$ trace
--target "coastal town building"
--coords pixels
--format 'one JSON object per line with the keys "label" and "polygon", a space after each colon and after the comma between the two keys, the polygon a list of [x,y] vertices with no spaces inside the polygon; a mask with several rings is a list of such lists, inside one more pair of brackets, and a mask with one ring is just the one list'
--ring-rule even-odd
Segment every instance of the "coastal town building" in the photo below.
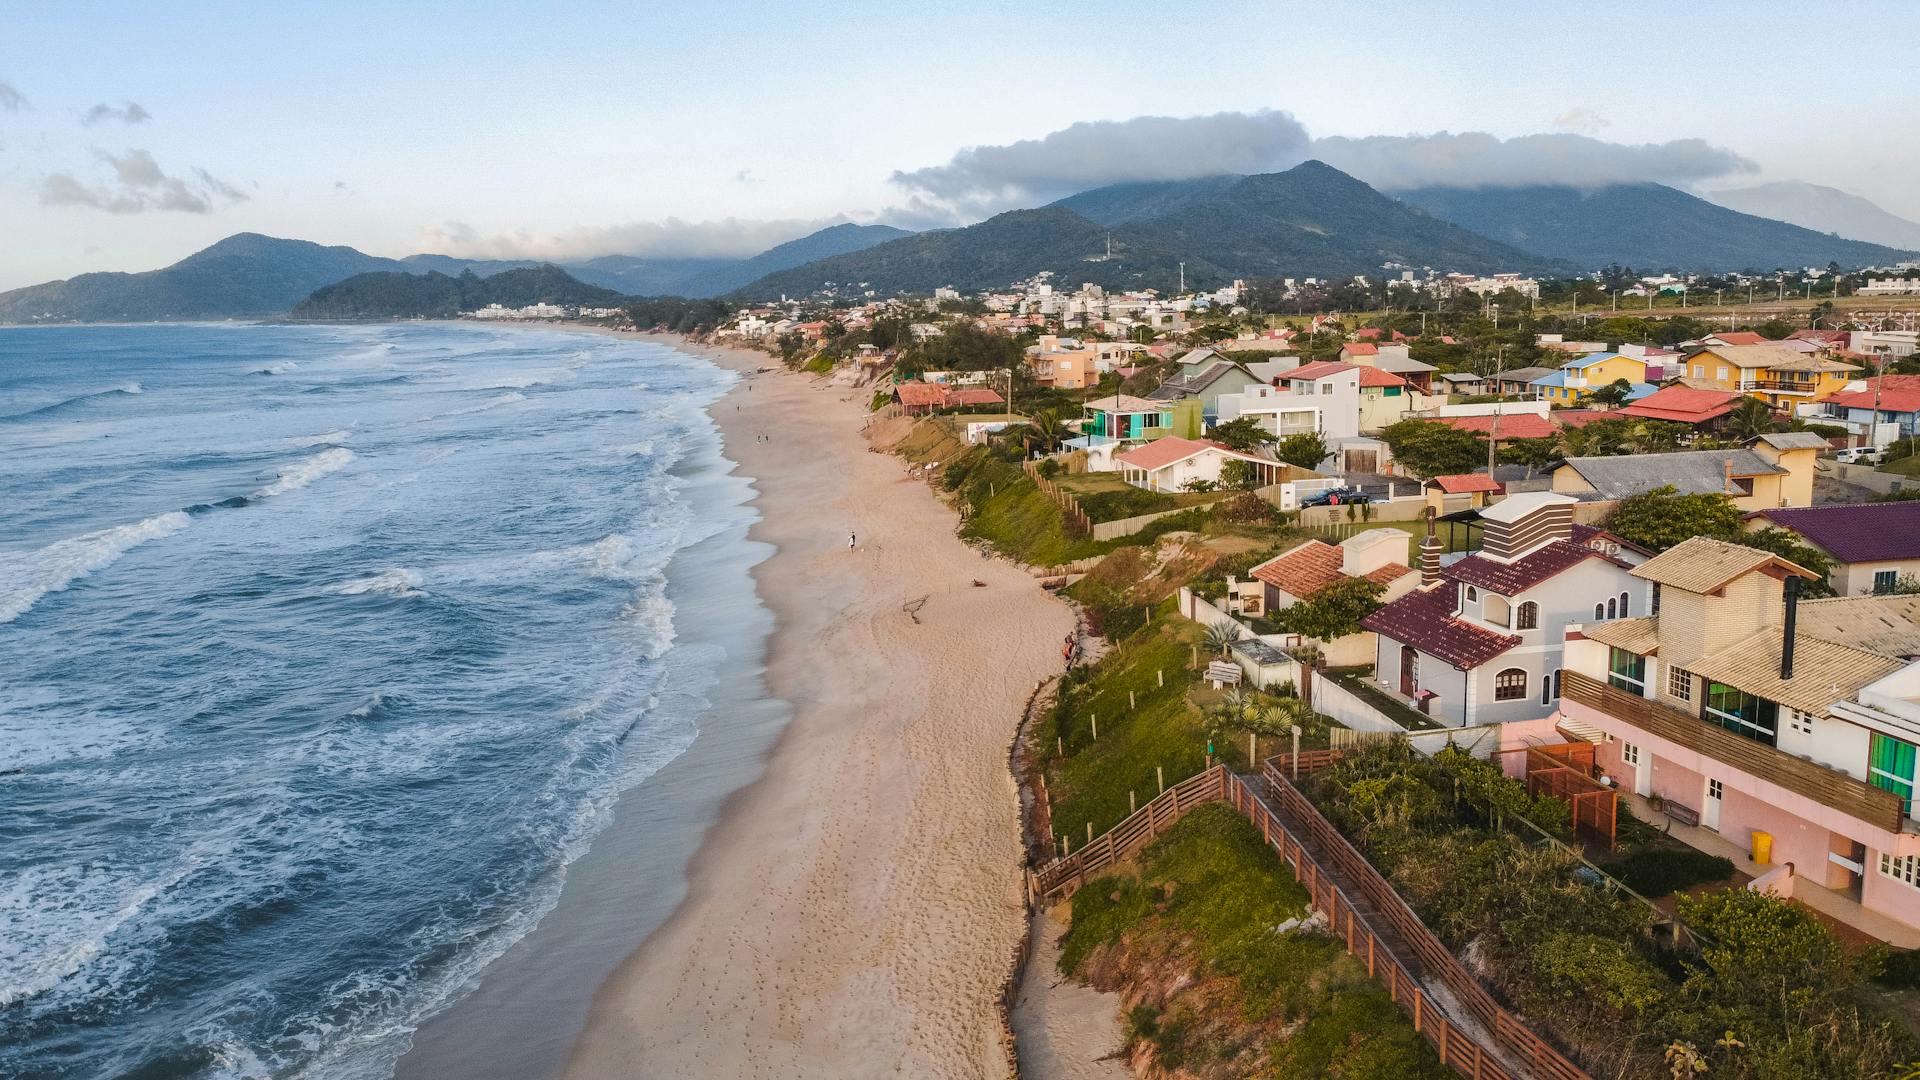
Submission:
{"label": "coastal town building", "polygon": [[1877,447],[1883,447],[1898,439],[1911,437],[1920,432],[1920,375],[1883,375],[1854,382],[1797,411],[1803,417],[1841,423],[1854,435]]}
{"label": "coastal town building", "polygon": [[[1310,539],[1250,569],[1248,579],[1228,581],[1228,612],[1253,617],[1269,616],[1312,598],[1342,578],[1361,578],[1379,584],[1381,601],[1390,602],[1410,592],[1419,580],[1409,564],[1405,534],[1392,528],[1361,531],[1335,545]],[[1364,630],[1327,641],[1295,635],[1280,643],[1291,649],[1306,646],[1317,649],[1328,665],[1339,667],[1370,664],[1375,654],[1374,634]]]}
{"label": "coastal town building", "polygon": [[1706,538],[1692,538],[1634,569],[1631,576],[1658,589],[1659,607],[1635,617],[1567,628],[1560,730],[1595,743],[1597,764],[1625,791],[1636,795],[1635,812],[1674,819],[1689,842],[1720,854],[1722,845],[1775,868],[1773,889],[1882,937],[1920,945],[1920,826],[1914,819],[1916,745],[1920,742],[1920,604],[1905,596],[1799,600],[1800,586],[1812,573],[1771,553]]}
{"label": "coastal town building", "polygon": [[[1761,399],[1776,409],[1791,409],[1841,390],[1859,367],[1818,353],[1807,353],[1777,342],[1716,344],[1709,337],[1708,344],[1686,356],[1682,366],[1691,386],[1735,391]],[[1718,337],[1745,340],[1746,334],[1731,334]]]}
{"label": "coastal town building", "polygon": [[1827,583],[1840,596],[1884,595],[1902,591],[1920,591],[1920,501],[1893,501],[1773,509],[1755,512],[1747,517],[1748,528],[1777,527],[1794,533],[1833,560]]}
{"label": "coastal town building", "polygon": [[1590,500],[1617,500],[1670,486],[1681,494],[1725,493],[1742,511],[1811,505],[1816,457],[1827,443],[1809,432],[1764,436],[1742,448],[1563,459],[1552,471],[1551,490]]}
{"label": "coastal town building", "polygon": [[1616,352],[1598,352],[1570,361],[1557,370],[1532,381],[1531,385],[1536,394],[1553,405],[1572,406],[1584,400],[1595,391],[1623,380],[1640,393],[1630,394],[1629,399],[1653,393],[1654,388],[1646,384],[1646,363],[1643,359]]}
{"label": "coastal town building", "polygon": [[1198,485],[1219,485],[1223,468],[1230,461],[1240,461],[1253,468],[1259,486],[1277,483],[1294,469],[1285,463],[1234,450],[1217,442],[1169,436],[1116,454],[1114,460],[1127,483],[1155,492],[1170,493],[1195,490]]}
{"label": "coastal town building", "polygon": [[1431,533],[1422,545],[1419,587],[1363,618],[1362,627],[1376,634],[1375,681],[1439,722],[1454,726],[1534,720],[1551,715],[1558,699],[1563,631],[1568,624],[1627,617],[1650,610],[1651,588],[1627,574],[1649,554],[1602,531],[1573,523],[1574,498],[1545,491],[1516,494],[1479,512],[1485,538],[1481,550],[1443,567],[1437,539]]}
{"label": "coastal town building", "polygon": [[1724,425],[1725,418],[1736,410],[1747,395],[1732,390],[1700,389],[1676,384],[1662,387],[1653,393],[1629,404],[1619,410],[1620,416],[1685,424],[1710,432],[1719,431]]}

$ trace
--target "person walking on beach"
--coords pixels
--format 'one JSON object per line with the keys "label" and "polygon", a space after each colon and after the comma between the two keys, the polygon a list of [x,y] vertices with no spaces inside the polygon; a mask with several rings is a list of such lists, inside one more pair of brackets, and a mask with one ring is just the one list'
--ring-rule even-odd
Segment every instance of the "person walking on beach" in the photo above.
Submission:
{"label": "person walking on beach", "polygon": [[856,537],[854,533],[850,531],[849,536],[849,552],[855,550],[856,546]]}

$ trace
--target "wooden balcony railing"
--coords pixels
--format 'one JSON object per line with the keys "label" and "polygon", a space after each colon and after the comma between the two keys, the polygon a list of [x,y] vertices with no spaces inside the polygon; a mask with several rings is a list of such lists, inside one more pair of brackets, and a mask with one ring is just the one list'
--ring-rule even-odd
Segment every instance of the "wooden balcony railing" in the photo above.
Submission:
{"label": "wooden balcony railing", "polygon": [[1879,828],[1896,833],[1902,829],[1903,810],[1900,797],[1851,776],[1732,733],[1696,717],[1601,682],[1570,669],[1562,674],[1562,697],[1597,710],[1651,734],[1707,756]]}

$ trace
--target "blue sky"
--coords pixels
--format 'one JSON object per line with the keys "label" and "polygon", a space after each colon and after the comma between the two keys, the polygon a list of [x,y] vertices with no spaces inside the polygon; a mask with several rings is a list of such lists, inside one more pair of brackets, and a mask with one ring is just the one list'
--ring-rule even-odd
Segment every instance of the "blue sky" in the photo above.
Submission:
{"label": "blue sky", "polygon": [[[1701,139],[1751,167],[1707,188],[1797,178],[1849,190],[1920,219],[1920,152],[1903,88],[1920,57],[1920,16],[1913,5],[1835,4],[1821,17],[1789,4],[1733,3],[1583,5],[1280,3],[1054,5],[843,3],[802,14],[790,6],[720,1],[697,4],[47,4],[9,12],[0,59],[0,127],[0,289],[93,269],[151,269],[243,228],[400,255],[422,250],[563,257],[619,250],[700,253],[752,248],[839,216],[925,222],[997,209],[1017,192],[928,205],[929,192],[889,177],[953,164],[957,151],[1034,140],[1083,122],[1284,110],[1314,139],[1477,131],[1502,138],[1574,131],[1611,144]],[[1855,80],[1884,72],[1885,92]],[[130,101],[151,118],[123,118]],[[98,104],[116,111],[85,123]]]}

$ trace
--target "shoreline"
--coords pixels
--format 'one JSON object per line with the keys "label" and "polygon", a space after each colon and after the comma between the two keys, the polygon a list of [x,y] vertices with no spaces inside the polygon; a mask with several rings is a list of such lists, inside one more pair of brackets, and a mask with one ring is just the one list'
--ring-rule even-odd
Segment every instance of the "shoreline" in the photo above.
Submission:
{"label": "shoreline", "polygon": [[[1058,664],[1054,646],[1072,617],[1019,568],[980,556],[956,537],[953,513],[892,456],[869,453],[861,429],[865,411],[841,388],[782,371],[763,353],[622,333],[670,343],[744,374],[713,409],[729,457],[755,484],[753,538],[776,551],[751,571],[760,600],[775,616],[765,675],[768,693],[794,709],[754,780],[728,797],[687,870],[687,896],[599,990],[565,1076],[1003,1076],[1008,1066],[998,999],[1025,922],[1018,796],[1004,756],[1028,694]],[[847,531],[865,537],[848,552]]]}

